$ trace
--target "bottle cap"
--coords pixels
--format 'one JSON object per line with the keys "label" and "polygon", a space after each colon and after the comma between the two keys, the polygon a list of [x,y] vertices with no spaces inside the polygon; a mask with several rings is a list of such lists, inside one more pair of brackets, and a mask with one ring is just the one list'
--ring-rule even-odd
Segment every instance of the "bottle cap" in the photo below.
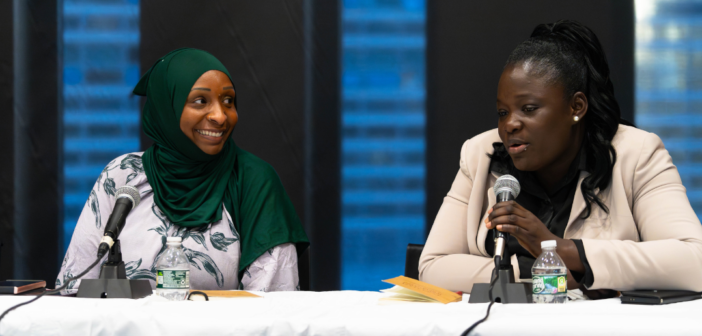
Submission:
{"label": "bottle cap", "polygon": [[167,237],[167,243],[180,243],[182,242],[182,238],[180,237]]}
{"label": "bottle cap", "polygon": [[557,242],[554,240],[546,240],[541,242],[541,248],[555,247],[557,246]]}

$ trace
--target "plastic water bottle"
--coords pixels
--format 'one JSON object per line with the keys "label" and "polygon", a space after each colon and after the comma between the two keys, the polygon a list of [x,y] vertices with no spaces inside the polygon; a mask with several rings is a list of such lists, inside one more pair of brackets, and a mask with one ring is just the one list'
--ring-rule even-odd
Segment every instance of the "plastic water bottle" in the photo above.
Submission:
{"label": "plastic water bottle", "polygon": [[167,248],[158,260],[156,265],[157,279],[156,294],[172,301],[181,301],[186,299],[190,289],[190,264],[181,244],[181,237],[167,237]]}
{"label": "plastic water bottle", "polygon": [[532,294],[534,303],[566,303],[567,299],[567,269],[564,262],[556,252],[556,246],[557,244],[555,240],[541,241],[542,252],[535,262],[532,268]]}

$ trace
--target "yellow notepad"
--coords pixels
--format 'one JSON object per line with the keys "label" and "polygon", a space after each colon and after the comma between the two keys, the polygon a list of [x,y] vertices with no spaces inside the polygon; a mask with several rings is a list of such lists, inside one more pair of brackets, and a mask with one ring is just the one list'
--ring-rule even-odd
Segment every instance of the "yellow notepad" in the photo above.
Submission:
{"label": "yellow notepad", "polygon": [[426,283],[410,278],[402,276],[382,281],[395,285],[395,287],[380,291],[387,293],[391,293],[395,295],[379,299],[383,301],[395,301],[418,302],[430,302],[447,304],[453,302],[458,302],[462,300],[462,296],[454,292]]}

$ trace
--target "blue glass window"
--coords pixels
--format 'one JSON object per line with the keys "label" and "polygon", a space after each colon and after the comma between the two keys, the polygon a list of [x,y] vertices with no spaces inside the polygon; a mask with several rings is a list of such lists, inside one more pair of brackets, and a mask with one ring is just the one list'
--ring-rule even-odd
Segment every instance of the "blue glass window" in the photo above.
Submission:
{"label": "blue glass window", "polygon": [[698,216],[702,213],[702,43],[702,1],[678,0],[654,1],[636,0],[636,123],[638,127],[655,133],[661,137],[679,171],[690,201]]}
{"label": "blue glass window", "polygon": [[344,0],[342,17],[343,65],[342,100],[342,289],[375,290],[389,286],[379,281],[404,274],[405,249],[408,243],[420,243],[424,242],[425,166],[425,4],[423,0]]}
{"label": "blue glass window", "polygon": [[64,100],[64,238],[64,251],[70,241],[78,218],[98,176],[107,163],[121,154],[140,150],[139,99],[132,96],[131,91],[139,78],[139,0],[63,0],[64,80],[63,92]]}

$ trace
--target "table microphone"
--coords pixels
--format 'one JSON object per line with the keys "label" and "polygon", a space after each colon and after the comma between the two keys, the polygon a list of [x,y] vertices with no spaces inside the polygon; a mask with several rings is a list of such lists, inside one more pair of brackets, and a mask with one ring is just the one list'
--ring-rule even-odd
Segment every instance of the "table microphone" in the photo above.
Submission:
{"label": "table microphone", "polygon": [[[520,192],[520,185],[517,179],[511,175],[507,174],[499,177],[494,186],[494,190],[496,198],[496,203],[504,202],[514,200],[516,199]],[[494,255],[503,259],[504,255],[505,247],[510,234],[499,231],[495,229],[495,244]]]}
{"label": "table microphone", "polygon": [[140,195],[137,189],[132,186],[126,185],[117,189],[116,194],[116,199],[114,208],[107,222],[104,235],[99,245],[97,254],[100,259],[110,250],[125,224],[126,218],[130,211],[140,203]]}
{"label": "table microphone", "polygon": [[[465,331],[464,335],[468,334],[475,326],[485,320],[489,315],[490,308],[494,302],[509,303],[532,303],[532,292],[531,283],[515,282],[514,272],[509,256],[508,258],[509,250],[507,244],[509,238],[509,234],[493,229],[495,239],[494,260],[495,266],[492,275],[490,283],[474,283],[471,292],[469,303],[481,303],[490,302],[486,316],[468,329]],[[519,194],[521,189],[519,183],[516,178],[510,175],[502,175],[495,181],[494,190],[497,203],[515,200]]]}

